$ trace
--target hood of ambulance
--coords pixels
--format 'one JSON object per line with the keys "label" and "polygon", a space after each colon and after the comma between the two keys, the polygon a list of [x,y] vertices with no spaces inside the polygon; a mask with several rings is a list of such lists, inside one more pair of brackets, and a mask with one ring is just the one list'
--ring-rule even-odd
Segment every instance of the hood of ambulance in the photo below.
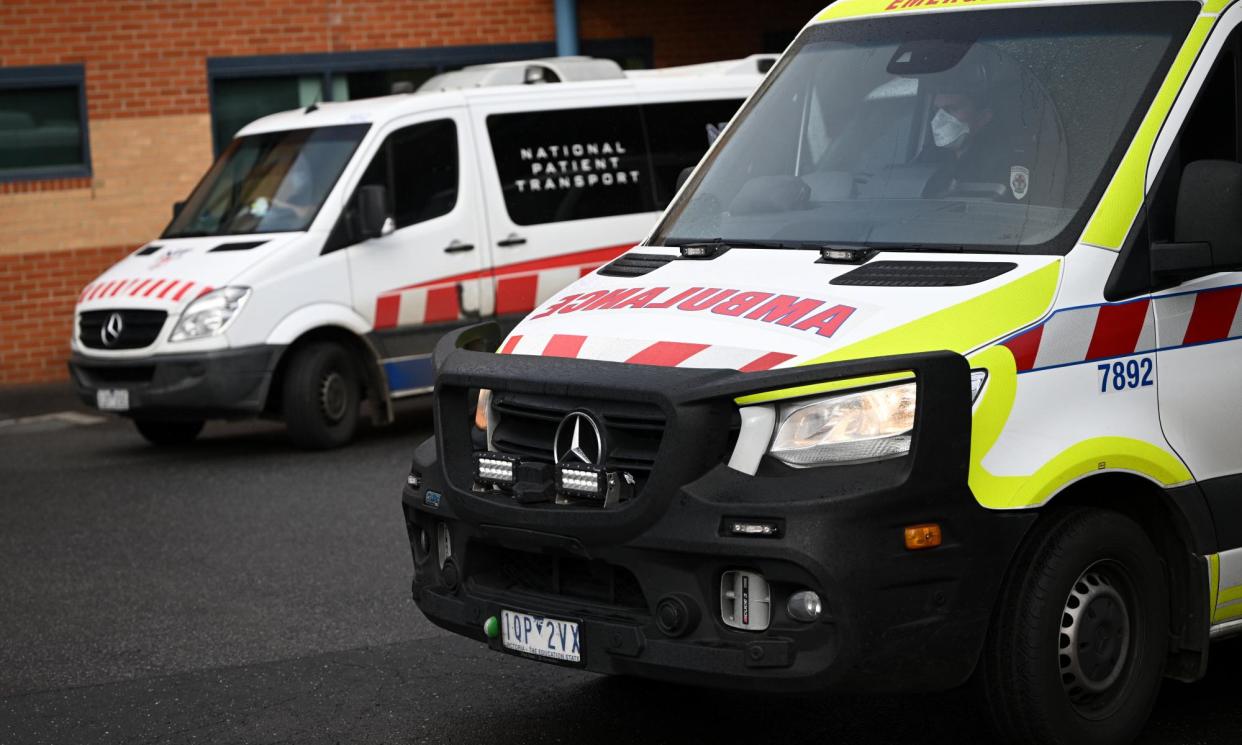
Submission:
{"label": "hood of ambulance", "polygon": [[[219,236],[156,240],[119,261],[81,290],[76,308],[77,312],[112,309],[148,309],[178,312],[195,299],[209,291],[233,284],[250,269],[294,241],[304,237],[306,233],[281,233],[276,234]],[[150,246],[160,246],[153,253],[142,255]]]}
{"label": "hood of ambulance", "polygon": [[[502,344],[501,353],[567,357],[654,365],[758,371],[802,364],[944,350],[966,354],[1006,336],[1039,319],[1050,308],[1060,280],[1062,257],[1050,256],[884,252],[863,266],[819,263],[817,251],[734,248],[711,260],[674,260],[640,277],[614,277],[595,272],[551,297],[522,321]],[[958,286],[875,286],[832,282],[861,268],[873,272],[880,262],[949,264],[933,270],[961,269],[961,264],[981,262],[1001,264],[1002,273],[980,282]],[[610,307],[591,307],[619,289],[627,300]],[[676,249],[637,247],[633,253],[676,255]]]}

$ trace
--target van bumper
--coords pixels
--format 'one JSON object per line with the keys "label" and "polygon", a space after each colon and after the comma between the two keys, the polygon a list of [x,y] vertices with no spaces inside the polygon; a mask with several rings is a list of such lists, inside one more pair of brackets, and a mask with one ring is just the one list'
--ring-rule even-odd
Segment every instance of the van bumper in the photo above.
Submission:
{"label": "van bumper", "polygon": [[98,390],[128,390],[129,410],[113,412],[126,416],[161,419],[245,418],[259,415],[264,411],[268,393],[283,346],[259,345],[250,347],[189,354],[158,355],[149,357],[120,359],[95,357],[74,352],[69,363],[71,376],[79,396],[86,405],[97,408]]}
{"label": "van bumper", "polygon": [[[993,512],[979,506],[967,484],[970,416],[969,367],[961,356],[941,353],[756,374],[641,367],[577,360],[505,357],[442,348],[437,351],[436,436],[417,449],[403,504],[414,563],[413,599],[435,624],[508,653],[501,638],[488,638],[483,624],[506,609],[580,624],[582,661],[573,665],[600,673],[633,675],[701,686],[774,691],[862,690],[931,692],[964,684],[974,670],[1008,563],[1035,516],[1028,512]],[[607,508],[518,503],[509,497],[472,488],[469,391],[477,387],[588,403],[604,396],[659,403],[669,415],[652,475],[632,500]],[[919,383],[920,406],[911,456],[879,463],[797,470],[766,464],[754,477],[727,468],[727,437],[715,453],[709,431],[740,395],[825,380],[861,377],[910,369]],[[771,586],[771,625],[761,632],[729,627],[721,618],[721,576],[736,569],[759,573]],[[943,530],[944,545],[930,550],[906,550],[904,526],[937,522]],[[784,610],[791,593],[812,589],[825,607],[819,620],[804,624]],[[727,526],[740,519],[760,520],[781,526],[777,537],[734,536]],[[674,634],[658,622],[663,601],[679,602],[694,620]],[[451,558],[441,565],[440,525],[451,537]]]}

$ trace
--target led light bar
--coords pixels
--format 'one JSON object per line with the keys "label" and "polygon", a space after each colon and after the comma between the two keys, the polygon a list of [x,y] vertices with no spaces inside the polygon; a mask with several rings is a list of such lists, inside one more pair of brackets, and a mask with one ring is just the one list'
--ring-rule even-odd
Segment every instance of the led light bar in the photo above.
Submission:
{"label": "led light bar", "polygon": [[728,522],[728,530],[730,534],[735,536],[776,537],[780,535],[780,525],[774,522],[751,520],[734,520]]}
{"label": "led light bar", "polygon": [[563,495],[603,500],[607,497],[609,482],[607,471],[587,465],[565,464],[556,468],[556,481],[557,491]]}
{"label": "led light bar", "polygon": [[510,486],[516,483],[519,459],[515,457],[492,452],[475,452],[474,457],[474,478],[478,483],[505,486]]}

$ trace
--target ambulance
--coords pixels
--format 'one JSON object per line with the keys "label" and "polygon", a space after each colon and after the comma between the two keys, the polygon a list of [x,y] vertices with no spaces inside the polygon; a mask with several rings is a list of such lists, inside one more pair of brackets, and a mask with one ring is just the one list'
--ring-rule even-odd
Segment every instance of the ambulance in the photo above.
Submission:
{"label": "ambulance", "polygon": [[402,503],[413,553],[413,599],[431,621],[501,652],[593,672],[753,691],[933,691],[971,685],[1003,742],[1125,744],[1140,734],[1164,677],[1191,682],[1205,675],[1210,642],[1242,631],[1242,130],[1238,129],[1242,3],[958,0],[839,0],[807,26],[725,131],[643,243],[548,299],[506,336],[486,324],[447,336],[436,349],[435,436],[416,448]]}
{"label": "ambulance", "polygon": [[208,418],[283,417],[294,443],[311,449],[343,445],[355,432],[363,402],[376,424],[393,420],[393,401],[432,391],[432,346],[446,330],[492,318],[510,326],[556,291],[632,247],[648,232],[676,191],[680,174],[698,161],[775,59],[757,56],[704,66],[630,75],[609,59],[563,58],[480,66],[436,76],[415,93],[352,102],[324,103],[263,118],[242,129],[183,204],[161,236],[123,259],[83,289],[77,303],[70,369],[80,395],[87,404],[132,418],[142,436],[156,444],[185,443],[195,438]]}

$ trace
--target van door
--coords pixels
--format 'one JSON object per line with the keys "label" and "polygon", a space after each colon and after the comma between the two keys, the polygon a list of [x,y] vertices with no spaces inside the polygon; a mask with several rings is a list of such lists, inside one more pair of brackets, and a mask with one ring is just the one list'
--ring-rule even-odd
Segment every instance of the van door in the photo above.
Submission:
{"label": "van door", "polygon": [[[1221,590],[1242,585],[1242,478],[1242,348],[1242,272],[1222,272],[1189,280],[1153,294],[1158,343],[1157,364],[1160,414],[1166,437],[1202,487],[1214,517],[1221,551]],[[1239,129],[1239,103],[1238,34],[1234,32],[1220,51],[1169,154],[1161,180],[1156,185],[1152,215],[1152,237],[1156,240],[1172,240],[1177,189],[1185,164],[1202,160],[1238,160],[1242,153]],[[1234,616],[1242,616],[1242,605],[1238,605]]]}
{"label": "van door", "polygon": [[373,323],[372,341],[381,355],[391,391],[396,395],[423,392],[432,386],[431,352],[440,335],[453,326],[491,314],[490,277],[485,273],[486,233],[479,195],[477,169],[469,166],[473,145],[470,130],[463,114],[442,112],[396,123],[382,141],[357,185],[377,184],[386,186],[393,232],[348,247],[354,308]]}
{"label": "van door", "polygon": [[486,175],[487,210],[491,244],[495,255],[495,312],[503,320],[515,321],[568,284],[638,243],[652,227],[657,217],[640,113],[630,94],[609,99],[609,103],[589,107],[581,97],[553,100],[527,92],[520,99],[472,106],[472,115],[481,140],[479,153]]}

